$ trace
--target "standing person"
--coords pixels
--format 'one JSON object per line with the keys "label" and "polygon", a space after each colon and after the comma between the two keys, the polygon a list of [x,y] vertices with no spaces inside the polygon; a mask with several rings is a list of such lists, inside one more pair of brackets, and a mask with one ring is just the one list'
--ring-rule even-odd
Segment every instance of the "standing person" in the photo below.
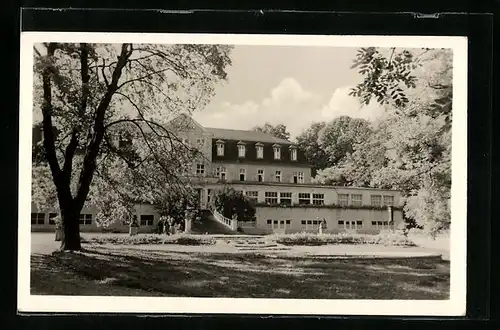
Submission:
{"label": "standing person", "polygon": [[326,231],[327,227],[327,223],[325,218],[324,218],[321,223],[320,227],[321,231],[320,232],[321,234],[325,232],[323,231]]}

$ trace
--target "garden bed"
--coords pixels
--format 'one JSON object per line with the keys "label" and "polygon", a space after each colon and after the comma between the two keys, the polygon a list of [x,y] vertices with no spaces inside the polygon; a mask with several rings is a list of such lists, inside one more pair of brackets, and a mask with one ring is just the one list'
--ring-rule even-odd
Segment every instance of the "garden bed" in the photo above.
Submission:
{"label": "garden bed", "polygon": [[80,238],[82,243],[103,245],[101,244],[128,245],[141,245],[164,244],[193,245],[212,245],[216,243],[216,240],[210,237],[206,237],[197,235],[189,235],[183,234],[167,236],[166,235],[150,234],[137,235],[133,236],[123,235],[111,235],[101,234],[96,236],[90,235],[84,235]]}
{"label": "garden bed", "polygon": [[346,233],[330,234],[296,233],[298,234],[278,234],[269,236],[265,239],[275,242],[279,244],[291,246],[296,245],[314,246],[327,245],[350,244],[354,245],[363,244],[375,244],[387,246],[412,247],[417,245],[412,241],[400,234],[386,233],[376,235],[362,234],[350,234]]}

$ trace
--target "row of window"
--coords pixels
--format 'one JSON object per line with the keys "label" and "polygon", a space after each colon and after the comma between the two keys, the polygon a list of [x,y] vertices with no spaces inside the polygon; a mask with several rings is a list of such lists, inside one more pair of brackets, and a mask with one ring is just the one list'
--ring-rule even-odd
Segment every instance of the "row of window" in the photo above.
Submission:
{"label": "row of window", "polygon": [[[355,206],[362,206],[362,194],[338,194],[338,204],[341,206],[346,206],[350,205]],[[371,195],[371,206],[394,206],[394,196],[390,195]]]}
{"label": "row of window", "polygon": [[[45,223],[45,213],[31,213],[31,224],[34,225],[44,225]],[[80,214],[79,217],[79,224],[84,225],[91,225],[92,223],[92,214]],[[49,213],[48,222],[51,225],[55,225],[55,217],[59,214],[55,213]]]}
{"label": "row of window", "polygon": [[291,228],[291,220],[267,220],[267,227],[270,229],[287,229]]}
{"label": "row of window", "polygon": [[[227,178],[227,172],[225,167],[222,166],[215,169],[215,176],[219,178],[221,181],[225,181]],[[304,172],[293,172],[293,183],[304,183]],[[265,182],[265,174],[264,169],[257,169],[257,182]],[[247,181],[247,173],[246,169],[242,168],[239,171],[239,181]],[[274,182],[282,182],[282,171],[277,169],[274,173]],[[198,163],[196,170],[196,174],[201,175],[205,173],[205,169],[204,165]]]}
{"label": "row of window", "polygon": [[[31,213],[31,225],[45,225],[45,213]],[[153,226],[154,220],[154,215],[140,215],[140,226]],[[92,225],[92,214],[79,214],[79,224],[84,225]],[[57,213],[49,213],[49,225],[55,225],[54,219],[57,215]],[[123,224],[127,224],[129,223],[124,221]],[[136,219],[136,216],[133,217]]]}
{"label": "row of window", "polygon": [[[265,204],[281,204],[292,205],[292,192],[265,192]],[[298,205],[324,205],[324,194],[320,193],[298,193]],[[350,205],[355,206],[362,206],[362,194],[351,194],[351,203],[349,203],[349,194],[339,194],[339,206],[346,206]],[[382,206],[382,196],[378,195],[371,195],[371,206]],[[259,191],[246,191],[245,195],[255,202],[258,202]],[[383,206],[394,206],[394,196],[383,196]]]}
{"label": "row of window", "polygon": [[[247,150],[246,144],[240,141],[237,146],[238,148],[238,158],[245,158]],[[224,142],[219,140],[216,143],[217,156],[224,156],[225,152],[225,146]],[[256,149],[257,159],[264,159],[264,146],[260,143],[256,143],[255,147]],[[275,160],[281,160],[281,146],[276,144],[273,147],[273,154]],[[290,146],[290,160],[297,161],[297,150],[295,146]]]}
{"label": "row of window", "polygon": [[[338,220],[338,226],[345,229],[354,230],[363,228],[363,220]],[[267,228],[272,229],[287,229],[291,228],[291,220],[267,220]],[[301,230],[318,230],[323,220],[301,220]],[[381,230],[384,229],[389,229],[389,221],[371,221],[371,225],[377,229]]]}

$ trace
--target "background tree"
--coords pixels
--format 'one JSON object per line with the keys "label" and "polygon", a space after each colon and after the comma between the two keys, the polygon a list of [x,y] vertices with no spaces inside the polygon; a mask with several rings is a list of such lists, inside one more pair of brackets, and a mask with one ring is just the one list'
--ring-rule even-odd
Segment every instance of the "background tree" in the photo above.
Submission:
{"label": "background tree", "polygon": [[319,132],[326,126],[326,122],[317,122],[311,124],[311,126],[304,130],[301,134],[297,136],[296,140],[298,148],[302,151],[306,159],[311,166],[312,164],[312,175],[315,176],[318,170],[328,167],[329,163],[329,156],[325,151],[320,144],[319,139]]}
{"label": "background tree", "polygon": [[328,165],[331,166],[335,165],[342,161],[346,156],[354,151],[354,145],[366,142],[371,133],[370,123],[366,120],[362,119],[353,118],[346,116],[341,116],[326,124],[318,133],[318,143],[328,156]]}
{"label": "background tree", "polygon": [[[222,45],[85,44],[45,43],[35,45],[34,89],[35,111],[42,109],[43,148],[55,188],[63,225],[62,250],[80,250],[79,214],[87,200],[95,172],[105,168],[104,161],[111,154],[116,155],[131,169],[138,168],[145,162],[159,164],[166,181],[175,182],[177,175],[172,169],[184,164],[185,156],[180,159],[168,156],[174,154],[192,154],[179,152],[182,146],[175,134],[165,127],[167,122],[181,112],[189,113],[203,107],[214,93],[215,84],[227,78],[225,70],[231,63],[229,56],[231,47]],[[126,130],[133,136],[136,154],[133,159],[124,155],[110,142],[117,133]],[[172,162],[164,163],[165,158]],[[166,151],[167,155],[157,152]]]}
{"label": "background tree", "polygon": [[[392,48],[385,52],[372,48],[360,49],[353,65],[358,69],[365,79],[351,91],[351,95],[358,97],[366,105],[374,98],[381,104],[386,104],[390,115],[377,129],[378,141],[372,141],[380,146],[380,156],[384,148],[385,159],[379,168],[371,170],[370,186],[374,187],[399,189],[403,191],[405,217],[416,226],[423,226],[431,235],[448,228],[450,220],[451,161],[452,85],[452,54],[449,49],[399,50]],[[352,166],[370,170],[370,165],[360,161],[368,157],[365,151],[365,156],[350,159]],[[352,176],[360,178],[362,173]]]}
{"label": "background tree", "polygon": [[270,123],[266,123],[262,126],[257,126],[252,129],[255,131],[257,131],[266,133],[278,138],[289,140],[290,138],[290,134],[287,130],[286,126],[282,124],[272,125]]}

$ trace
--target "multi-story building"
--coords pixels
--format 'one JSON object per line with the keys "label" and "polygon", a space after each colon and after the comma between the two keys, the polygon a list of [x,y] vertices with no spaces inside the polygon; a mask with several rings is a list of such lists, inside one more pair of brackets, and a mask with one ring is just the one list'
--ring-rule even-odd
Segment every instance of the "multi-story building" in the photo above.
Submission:
{"label": "multi-story building", "polygon": [[[251,224],[242,225],[245,231],[255,233],[316,231],[323,220],[327,223],[327,231],[351,230],[371,232],[392,227],[403,221],[400,209],[400,195],[399,191],[352,187],[340,187],[311,184],[311,167],[298,147],[289,141],[271,136],[263,132],[203,127],[189,116],[182,115],[171,122],[169,126],[184,143],[198,149],[201,153],[192,163],[190,176],[199,193],[200,208],[204,209],[208,208],[211,192],[225,185],[241,191],[256,203],[256,221]],[[151,231],[160,217],[152,205],[137,205],[137,216],[143,231]],[[34,229],[50,227],[50,212],[39,213],[33,208],[32,223]],[[92,220],[95,210],[89,209],[82,215],[81,230],[99,230]],[[126,223],[116,223],[116,230],[127,231]]]}

